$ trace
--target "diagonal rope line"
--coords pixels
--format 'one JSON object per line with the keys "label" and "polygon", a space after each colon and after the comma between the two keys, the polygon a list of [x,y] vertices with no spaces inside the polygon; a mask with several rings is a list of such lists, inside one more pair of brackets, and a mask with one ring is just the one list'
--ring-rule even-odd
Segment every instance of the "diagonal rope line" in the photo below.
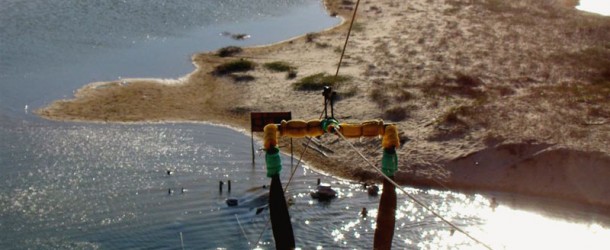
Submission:
{"label": "diagonal rope line", "polygon": [[359,4],[360,4],[360,0],[358,0],[355,7],[350,24],[347,35],[346,36],[345,43],[344,43],[342,51],[335,75],[335,77],[337,77],[339,73],[340,68],[342,63],[348,42],[356,16]]}
{"label": "diagonal rope line", "polygon": [[486,248],[491,250],[492,248],[488,245],[479,240],[453,223],[444,218],[444,217],[436,212],[412,195],[408,193],[399,185],[390,178],[385,175],[380,169],[373,164],[343,135],[337,130],[334,132],[339,135],[365,162],[379,173],[388,181],[393,185],[400,190],[407,196],[415,203],[419,205],[450,226],[455,230],[460,232],[469,238]]}

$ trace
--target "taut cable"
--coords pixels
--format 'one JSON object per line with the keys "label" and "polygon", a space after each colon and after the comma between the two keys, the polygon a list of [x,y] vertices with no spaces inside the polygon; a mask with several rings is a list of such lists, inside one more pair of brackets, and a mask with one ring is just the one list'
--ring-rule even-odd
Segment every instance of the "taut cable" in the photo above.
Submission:
{"label": "taut cable", "polygon": [[407,196],[417,204],[421,206],[425,209],[457,231],[458,231],[479,244],[491,250],[492,248],[488,245],[479,240],[462,229],[456,225],[449,221],[439,214],[420,201],[412,195],[408,193],[399,185],[390,178],[385,175],[380,169],[373,164],[349,141],[337,130],[333,131],[339,135],[342,139],[348,143],[348,144],[365,162],[379,173],[388,181],[393,185],[400,190]]}

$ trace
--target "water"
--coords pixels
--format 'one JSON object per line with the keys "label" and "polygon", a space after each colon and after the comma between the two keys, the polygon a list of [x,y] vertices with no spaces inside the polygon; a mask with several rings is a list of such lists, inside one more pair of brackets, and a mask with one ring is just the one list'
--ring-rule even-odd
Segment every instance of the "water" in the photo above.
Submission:
{"label": "water", "polygon": [[[30,111],[58,98],[70,97],[73,90],[91,81],[114,80],[121,77],[178,77],[192,70],[189,60],[190,54],[229,45],[263,44],[330,27],[339,21],[324,14],[319,2],[311,0],[217,1],[84,1],[0,0],[0,249],[180,249],[183,243],[185,249],[249,249],[262,233],[261,249],[274,249],[270,228],[264,231],[268,210],[255,214],[263,189],[249,190],[269,183],[262,165],[262,155],[257,155],[257,165],[252,168],[250,156],[250,138],[230,128],[200,124],[142,124],[138,125],[90,124],[46,121],[33,116]],[[407,188],[408,192],[466,230],[495,248],[517,249],[564,248],[602,249],[610,244],[610,218],[593,209],[544,200],[497,193],[465,194],[457,192]],[[300,167],[288,195],[296,202],[290,209],[297,245],[305,249],[371,249],[378,202],[378,197],[369,197],[359,184],[334,179]],[[481,248],[463,235],[456,233],[425,210],[411,203],[405,195],[399,194],[397,224],[393,245],[397,249]],[[318,178],[331,183],[340,196],[329,203],[320,203],[308,197]],[[218,34],[224,31],[252,34],[252,38],[245,41],[235,41]],[[232,193],[218,191],[218,182],[231,179]],[[228,208],[223,201],[229,197],[237,197],[244,206]],[[291,168],[289,157],[284,156],[284,183]],[[493,211],[489,206],[489,200],[494,195],[501,205]],[[364,206],[369,210],[369,217],[363,218],[358,214]]]}
{"label": "water", "polygon": [[596,13],[603,15],[609,16],[610,14],[610,2],[602,0],[580,0],[580,4],[577,7],[577,9],[589,12]]}

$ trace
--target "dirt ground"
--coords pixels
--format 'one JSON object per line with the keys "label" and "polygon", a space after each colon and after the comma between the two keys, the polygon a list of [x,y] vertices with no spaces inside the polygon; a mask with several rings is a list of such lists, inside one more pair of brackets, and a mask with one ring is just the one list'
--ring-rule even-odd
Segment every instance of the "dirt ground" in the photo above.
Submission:
{"label": "dirt ground", "polygon": [[[71,100],[59,100],[36,112],[47,119],[96,122],[207,121],[249,129],[249,111],[292,111],[293,117],[306,120],[319,118],[323,108],[323,98],[319,87],[330,82],[339,95],[333,112],[339,121],[356,123],[366,120],[379,119],[399,125],[402,147],[398,150],[400,165],[396,178],[400,184],[462,189],[502,191],[561,198],[610,208],[610,74],[610,18],[578,11],[573,8],[574,0],[413,0],[409,1],[393,0],[361,1],[339,73],[344,81],[333,80],[356,1],[326,0],[329,14],[342,16],[345,20],[340,26],[264,47],[246,48],[230,56],[220,57],[215,51],[193,55],[194,71],[180,79],[126,79],[120,82],[91,83],[79,90]],[[381,177],[361,160],[343,140],[333,135],[324,135],[315,146],[331,149],[324,154],[325,149],[311,150],[304,157],[309,166],[335,176],[358,181],[375,182]],[[364,138],[352,141],[373,163],[381,159],[380,138]],[[330,77],[320,82],[313,81],[305,91],[297,89],[296,84],[312,80],[311,75],[325,73]],[[254,66],[227,73],[217,67],[237,62]],[[292,75],[267,65],[272,62],[289,66]],[[297,142],[297,153],[304,147]]]}

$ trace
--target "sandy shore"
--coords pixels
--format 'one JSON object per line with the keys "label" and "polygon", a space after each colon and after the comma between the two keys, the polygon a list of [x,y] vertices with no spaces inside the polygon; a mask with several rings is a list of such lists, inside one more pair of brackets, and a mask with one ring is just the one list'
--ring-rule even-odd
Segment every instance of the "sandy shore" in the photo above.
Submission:
{"label": "sandy shore", "polygon": [[[346,123],[380,118],[398,124],[401,131],[400,168],[397,179],[401,184],[461,189],[503,191],[558,198],[610,208],[610,75],[610,18],[575,11],[567,0],[524,0],[510,1],[488,0],[380,0],[362,2],[339,74],[350,79],[334,86],[340,98],[335,107],[335,117]],[[214,51],[193,55],[194,72],[180,79],[126,79],[120,82],[92,83],[78,90],[74,99],[57,101],[36,112],[43,117],[56,120],[119,122],[208,121],[249,129],[249,111],[292,111],[294,119],[317,119],[324,108],[321,91],[296,90],[294,84],[308,76],[320,73],[334,74],[349,22],[337,27],[264,47],[248,48],[230,57],[218,57]],[[351,151],[346,143],[335,136],[327,135],[320,138],[320,144],[334,151],[325,156],[312,150],[304,158],[315,168],[336,176],[361,181],[379,181],[379,176]],[[253,70],[223,75],[214,73],[219,65],[243,59],[257,64]],[[381,158],[380,140],[375,137],[353,141],[369,158],[377,161]],[[349,19],[356,1],[327,0],[328,12]],[[267,69],[263,64],[277,61],[289,64],[296,73],[295,79],[288,79],[287,73]]]}

